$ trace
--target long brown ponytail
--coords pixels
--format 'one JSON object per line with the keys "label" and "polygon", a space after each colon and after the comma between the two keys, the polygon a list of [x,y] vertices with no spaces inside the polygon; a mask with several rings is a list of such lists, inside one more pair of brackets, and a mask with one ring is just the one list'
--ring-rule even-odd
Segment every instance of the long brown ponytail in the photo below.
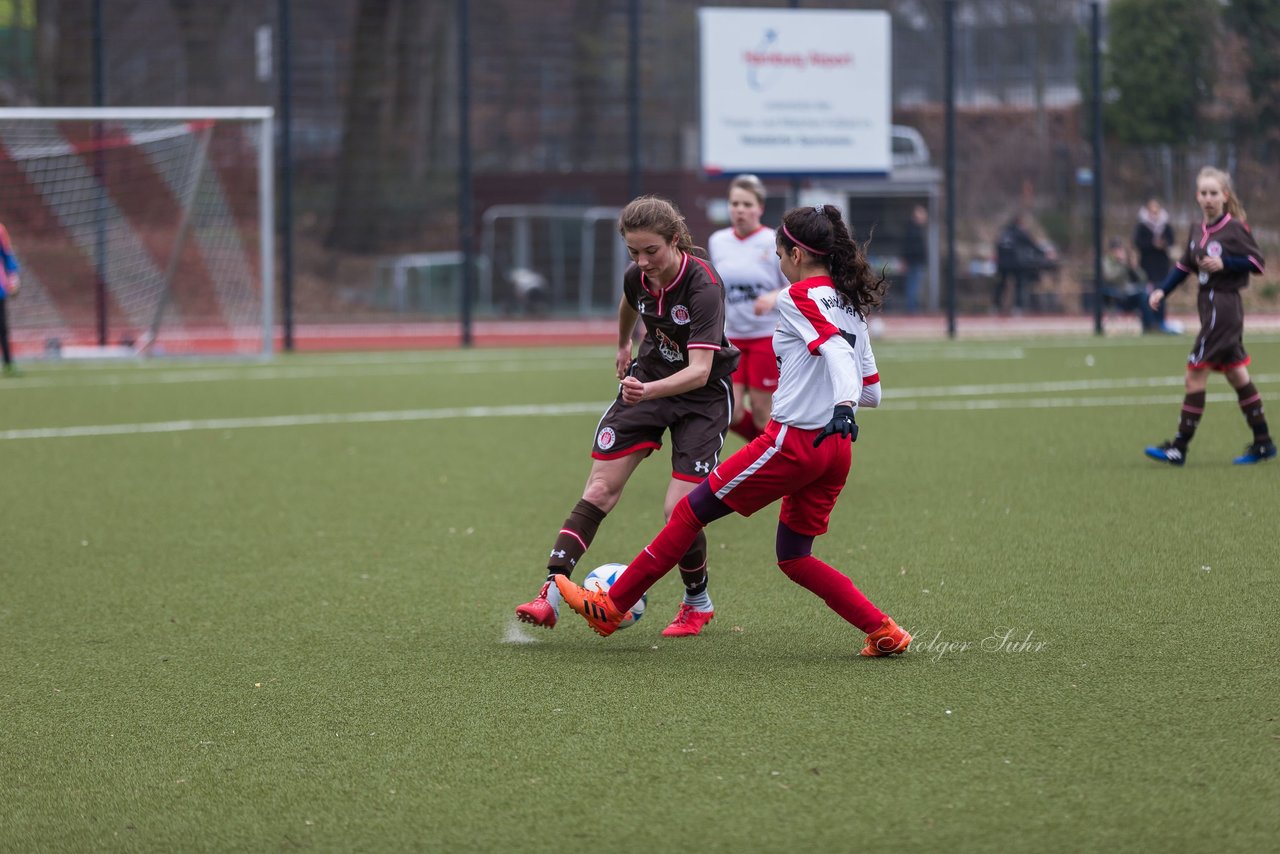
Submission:
{"label": "long brown ponytail", "polygon": [[866,260],[864,244],[859,244],[852,236],[837,207],[828,204],[792,209],[785,214],[782,227],[777,233],[778,242],[785,250],[797,246],[827,267],[837,291],[844,295],[859,313],[865,316],[869,310],[881,306],[888,284],[882,274],[877,276]]}

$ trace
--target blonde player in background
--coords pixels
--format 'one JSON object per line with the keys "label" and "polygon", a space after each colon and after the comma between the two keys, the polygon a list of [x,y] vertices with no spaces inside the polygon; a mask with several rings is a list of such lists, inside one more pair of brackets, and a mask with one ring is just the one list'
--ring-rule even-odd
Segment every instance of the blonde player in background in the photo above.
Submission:
{"label": "blonde player in background", "polygon": [[778,382],[778,372],[772,341],[778,317],[775,307],[777,296],[788,284],[780,269],[775,250],[775,231],[761,223],[767,191],[758,177],[747,174],[737,176],[730,182],[728,198],[731,227],[714,232],[708,240],[707,249],[712,263],[723,278],[725,287],[725,329],[727,338],[741,353],[739,365],[733,376],[734,412],[733,431],[750,441],[764,429],[770,418],[773,394]]}
{"label": "blonde player in background", "polygon": [[1262,399],[1250,377],[1247,366],[1252,361],[1243,344],[1243,302],[1240,290],[1247,286],[1250,274],[1265,273],[1265,261],[1246,221],[1245,211],[1235,193],[1229,174],[1214,167],[1204,167],[1197,176],[1196,197],[1203,213],[1203,223],[1193,226],[1181,259],[1149,296],[1149,307],[1157,310],[1167,295],[1191,273],[1197,273],[1199,288],[1197,300],[1201,327],[1187,360],[1184,398],[1175,438],[1144,450],[1149,458],[1176,466],[1185,465],[1188,448],[1205,408],[1209,371],[1222,372],[1237,394],[1240,409],[1253,434],[1253,440],[1233,462],[1238,465],[1254,464],[1277,456],[1277,449],[1269,434]]}

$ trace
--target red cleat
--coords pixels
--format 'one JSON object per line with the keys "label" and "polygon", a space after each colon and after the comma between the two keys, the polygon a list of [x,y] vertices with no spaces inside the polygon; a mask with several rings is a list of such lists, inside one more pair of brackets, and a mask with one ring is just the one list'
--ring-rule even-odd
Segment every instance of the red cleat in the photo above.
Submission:
{"label": "red cleat", "polygon": [[860,655],[871,657],[881,657],[904,653],[912,640],[911,635],[897,624],[892,618],[886,617],[880,628],[868,635],[865,647],[860,651]]}
{"label": "red cleat", "polygon": [[714,611],[698,611],[686,603],[682,603],[675,618],[661,633],[665,637],[676,637],[695,636],[699,634],[704,626],[714,617]]}
{"label": "red cleat", "polygon": [[547,581],[542,587],[539,594],[531,601],[517,606],[515,610],[516,617],[521,621],[536,626],[551,629],[557,624],[557,612],[547,599],[547,593],[551,583]]}
{"label": "red cleat", "polygon": [[570,608],[585,618],[592,630],[604,638],[616,631],[626,616],[625,612],[618,610],[605,592],[597,590],[588,590],[580,587],[563,575],[556,575],[555,582],[564,601]]}

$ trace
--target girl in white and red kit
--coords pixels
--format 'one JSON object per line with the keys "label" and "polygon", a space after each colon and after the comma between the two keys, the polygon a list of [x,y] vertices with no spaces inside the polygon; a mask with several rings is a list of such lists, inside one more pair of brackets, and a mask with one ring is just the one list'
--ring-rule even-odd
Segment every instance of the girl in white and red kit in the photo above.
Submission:
{"label": "girl in white and red kit", "polygon": [[779,319],[773,341],[780,372],[771,418],[763,433],[719,465],[677,505],[665,527],[606,592],[584,590],[562,575],[554,578],[564,599],[599,635],[610,636],[643,593],[677,563],[706,525],[735,511],[747,517],[781,498],[776,544],[777,564],[790,579],[822,598],[833,611],[867,635],[860,655],[880,657],[905,652],[912,636],[862,594],[849,578],[812,554],[813,539],[827,531],[832,508],[845,484],[851,466],[851,444],[858,436],[857,408],[877,406],[881,398],[879,376],[869,339],[865,313],[881,304],[886,282],[871,270],[861,246],[852,238],[836,207],[828,205],[789,210],[775,239],[782,272],[791,284],[777,299]]}
{"label": "girl in white and red kit", "polygon": [[746,174],[735,177],[730,183],[728,201],[732,226],[712,233],[706,246],[711,262],[725,282],[725,334],[740,354],[740,360],[732,380],[735,420],[731,429],[748,441],[759,435],[770,419],[773,394],[778,384],[778,371],[772,340],[777,323],[776,298],[789,283],[781,273],[775,251],[776,241],[774,230],[762,224],[766,195],[764,184],[754,175]]}

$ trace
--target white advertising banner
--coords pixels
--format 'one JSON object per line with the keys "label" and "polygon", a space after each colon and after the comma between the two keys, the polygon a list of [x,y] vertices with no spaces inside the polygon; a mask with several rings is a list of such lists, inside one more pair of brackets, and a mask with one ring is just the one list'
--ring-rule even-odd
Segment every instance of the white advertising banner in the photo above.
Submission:
{"label": "white advertising banner", "polygon": [[745,172],[812,175],[889,174],[891,166],[890,15],[884,11],[706,8],[699,10],[701,54],[701,154],[703,171],[709,174]]}

